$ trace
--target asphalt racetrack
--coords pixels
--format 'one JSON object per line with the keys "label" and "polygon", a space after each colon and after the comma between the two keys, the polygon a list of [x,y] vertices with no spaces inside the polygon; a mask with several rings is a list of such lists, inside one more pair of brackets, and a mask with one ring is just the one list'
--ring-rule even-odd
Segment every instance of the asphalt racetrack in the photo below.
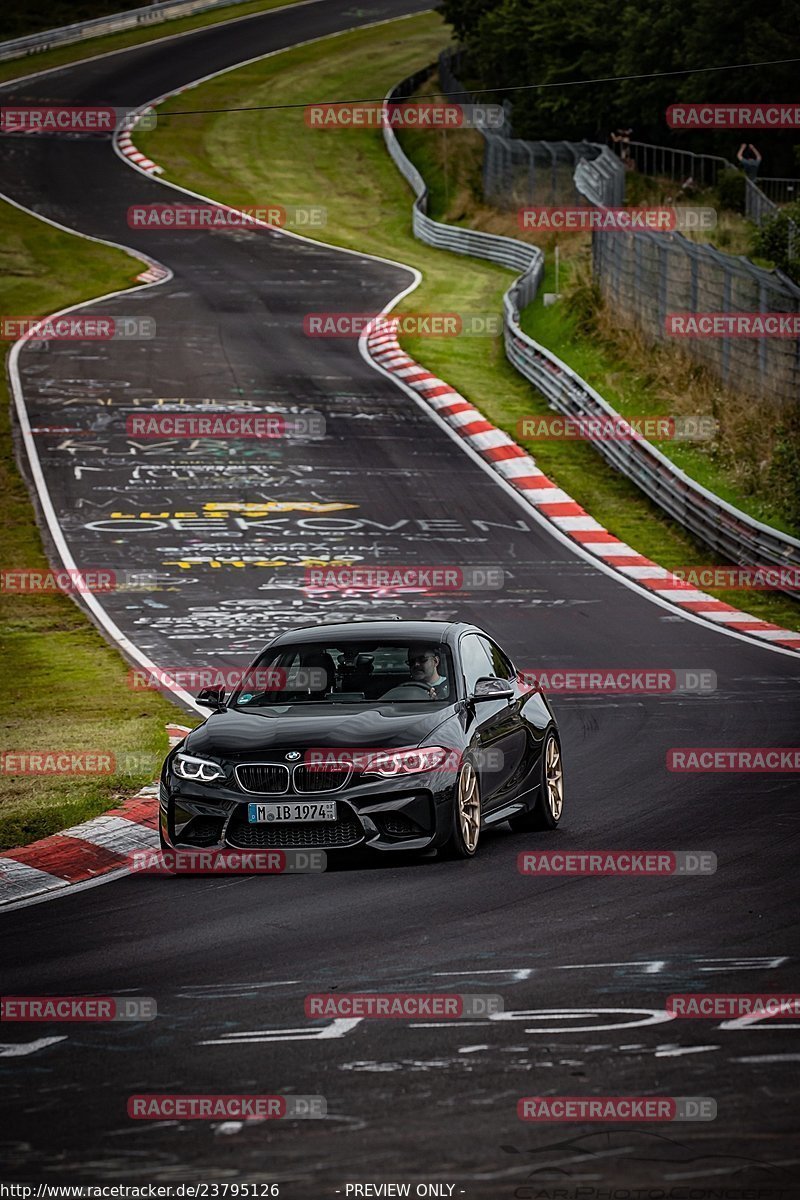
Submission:
{"label": "asphalt racetrack", "polygon": [[[37,1182],[276,1182],[282,1197],[334,1198],[355,1182],[438,1184],[442,1195],[509,1199],[639,1187],[706,1199],[751,1187],[766,1197],[800,1195],[797,1131],[797,1021],[669,1020],[665,998],[677,992],[790,993],[797,989],[797,781],[791,774],[674,774],[664,764],[670,746],[791,746],[796,739],[800,660],[684,618],[587,562],[540,521],[425,411],[360,357],[355,340],[306,338],[304,313],[379,309],[412,281],[405,269],[271,232],[161,234],[128,228],[129,205],[173,202],[178,195],[121,161],[106,138],[0,138],[5,194],[71,229],[140,249],[173,271],[168,282],[95,305],[96,312],[155,318],[154,340],[55,344],[19,356],[21,382],[47,488],[76,564],[158,574],[160,587],[101,596],[103,610],[133,645],[162,667],[243,664],[277,631],[333,614],[469,620],[485,626],[521,665],[712,669],[719,683],[711,696],[555,697],[567,768],[567,815],[554,836],[487,832],[475,861],[349,862],[318,876],[171,879],[134,876],[0,915],[4,995],[138,994],[156,998],[160,1016],[152,1024],[3,1026],[2,1177]],[[81,64],[3,90],[4,102],[137,105],[214,70],[317,36],[426,8],[412,0],[371,0],[368,10],[325,0]],[[303,560],[339,554],[392,563],[502,566],[507,582],[499,592],[349,598],[303,590]],[[125,419],[160,399],[181,400],[193,411],[247,406],[322,413],[327,425],[324,439],[166,444],[129,438]],[[716,1120],[652,1126],[532,1125],[516,1119],[520,1096],[652,1093],[716,1099]],[[502,1017],[451,1021],[309,1021],[302,1000],[311,991],[442,990],[501,995]],[[711,850],[719,861],[714,875],[666,878],[530,878],[516,871],[520,849]],[[328,1119],[252,1122],[132,1121],[125,1110],[129,1094],[162,1092],[324,1095]],[[253,570],[232,563],[279,559],[287,565]]]}

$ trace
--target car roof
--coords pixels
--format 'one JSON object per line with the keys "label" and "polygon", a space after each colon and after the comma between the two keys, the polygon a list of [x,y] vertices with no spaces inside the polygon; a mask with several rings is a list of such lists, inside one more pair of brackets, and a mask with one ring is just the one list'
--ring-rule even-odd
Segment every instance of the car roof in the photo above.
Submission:
{"label": "car roof", "polygon": [[282,632],[268,644],[272,646],[300,641],[325,643],[337,639],[352,640],[369,640],[385,638],[389,641],[450,642],[463,630],[474,630],[481,632],[477,627],[461,622],[389,620],[359,620],[345,622],[303,626]]}

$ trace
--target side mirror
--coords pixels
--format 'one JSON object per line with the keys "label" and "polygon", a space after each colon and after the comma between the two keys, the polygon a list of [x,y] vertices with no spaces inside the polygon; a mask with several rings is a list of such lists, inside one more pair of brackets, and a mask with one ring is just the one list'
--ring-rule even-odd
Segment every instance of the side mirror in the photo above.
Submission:
{"label": "side mirror", "polygon": [[510,681],[494,677],[482,677],[477,680],[471,697],[472,701],[491,700],[510,700],[516,695]]}
{"label": "side mirror", "polygon": [[224,703],[225,692],[225,688],[221,687],[208,687],[202,689],[197,696],[197,702],[202,705],[213,709],[216,711],[224,711],[226,707]]}

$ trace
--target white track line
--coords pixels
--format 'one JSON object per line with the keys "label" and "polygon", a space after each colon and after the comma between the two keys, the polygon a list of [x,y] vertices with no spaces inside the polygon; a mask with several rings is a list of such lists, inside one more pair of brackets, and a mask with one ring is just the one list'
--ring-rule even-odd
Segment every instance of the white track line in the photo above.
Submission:
{"label": "white track line", "polygon": [[[553,537],[574,554],[651,603],[720,634],[772,652],[797,657],[796,651],[761,641],[690,612],[640,587],[569,538],[534,508],[408,386],[374,361],[366,349],[366,339],[363,334],[359,341],[359,351],[364,361],[404,391],[427,416],[437,425],[528,514]],[[51,535],[67,569],[77,569],[57,519],[44,478],[31,432],[17,365],[17,357],[29,334],[13,345],[9,358],[9,368],[18,416],[36,487]],[[291,46],[265,53],[197,78],[140,106],[139,114],[177,94],[235,70],[304,47],[355,32],[415,18],[421,13],[413,13],[397,18],[390,18],[302,41]],[[323,245],[334,251],[397,267],[410,273],[413,281],[388,301],[380,315],[385,315],[420,285],[423,276],[419,270],[401,261],[341,246],[268,224],[253,218],[253,224],[274,230],[278,234],[317,246]],[[150,671],[156,667],[118,628],[94,595],[88,593],[82,598],[108,636],[125,653]],[[169,271],[165,279],[172,278],[172,271],[134,249],[70,229],[29,210],[7,197],[0,196],[16,207],[56,227],[83,238],[125,250],[154,267]],[[156,183],[182,194],[227,209],[231,206],[173,182],[157,178]],[[119,149],[118,140],[123,131],[118,131],[112,138],[113,151],[131,168],[153,180],[154,176],[132,161]],[[120,290],[61,310],[60,315],[123,294]],[[175,685],[169,690],[196,711],[201,711],[195,701],[185,690]],[[192,31],[171,37],[191,36]],[[319,0],[301,0],[313,4]],[[148,287],[160,284],[143,284]]]}
{"label": "white track line", "polygon": [[[552,536],[576,555],[646,600],[684,619],[745,643],[776,653],[797,657],[798,652],[790,648],[775,646],[764,640],[735,631],[720,623],[683,609],[679,606],[638,585],[634,580],[608,565],[577,542],[568,537],[513,488],[403,381],[376,362],[366,348],[366,337],[363,333],[359,340],[359,351],[366,362],[409,395],[421,410],[432,420],[501,487]],[[282,235],[317,245],[324,245],[338,252],[354,255],[405,269],[413,275],[413,282],[394,296],[381,311],[380,316],[386,315],[406,296],[415,290],[423,280],[421,272],[407,263],[362,251],[353,250],[275,226],[252,217],[252,224],[269,228]],[[295,46],[271,52],[209,74],[153,99],[140,107],[140,114],[174,96],[241,67],[308,45],[353,32],[347,30],[302,42]],[[225,209],[232,209],[226,203],[168,180],[158,178],[157,183],[180,193]],[[154,175],[142,170],[118,149],[116,134],[113,140],[115,150],[127,165],[152,179]],[[359,28],[371,28],[420,15],[409,14],[404,17],[380,21]],[[460,395],[454,391],[454,398],[461,399]]]}

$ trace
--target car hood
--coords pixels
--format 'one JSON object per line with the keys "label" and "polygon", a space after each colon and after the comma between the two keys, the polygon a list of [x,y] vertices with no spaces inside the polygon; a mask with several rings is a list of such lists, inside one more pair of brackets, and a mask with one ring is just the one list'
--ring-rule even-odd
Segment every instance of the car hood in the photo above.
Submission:
{"label": "car hood", "polygon": [[200,726],[188,735],[181,749],[194,754],[207,754],[222,758],[236,758],[265,752],[272,748],[284,749],[316,747],[357,748],[395,748],[418,745],[428,740],[433,732],[455,714],[453,706],[430,705],[404,704],[378,707],[367,710],[340,706],[321,712],[318,706],[291,706],[281,709],[253,711],[228,710],[213,714]]}

